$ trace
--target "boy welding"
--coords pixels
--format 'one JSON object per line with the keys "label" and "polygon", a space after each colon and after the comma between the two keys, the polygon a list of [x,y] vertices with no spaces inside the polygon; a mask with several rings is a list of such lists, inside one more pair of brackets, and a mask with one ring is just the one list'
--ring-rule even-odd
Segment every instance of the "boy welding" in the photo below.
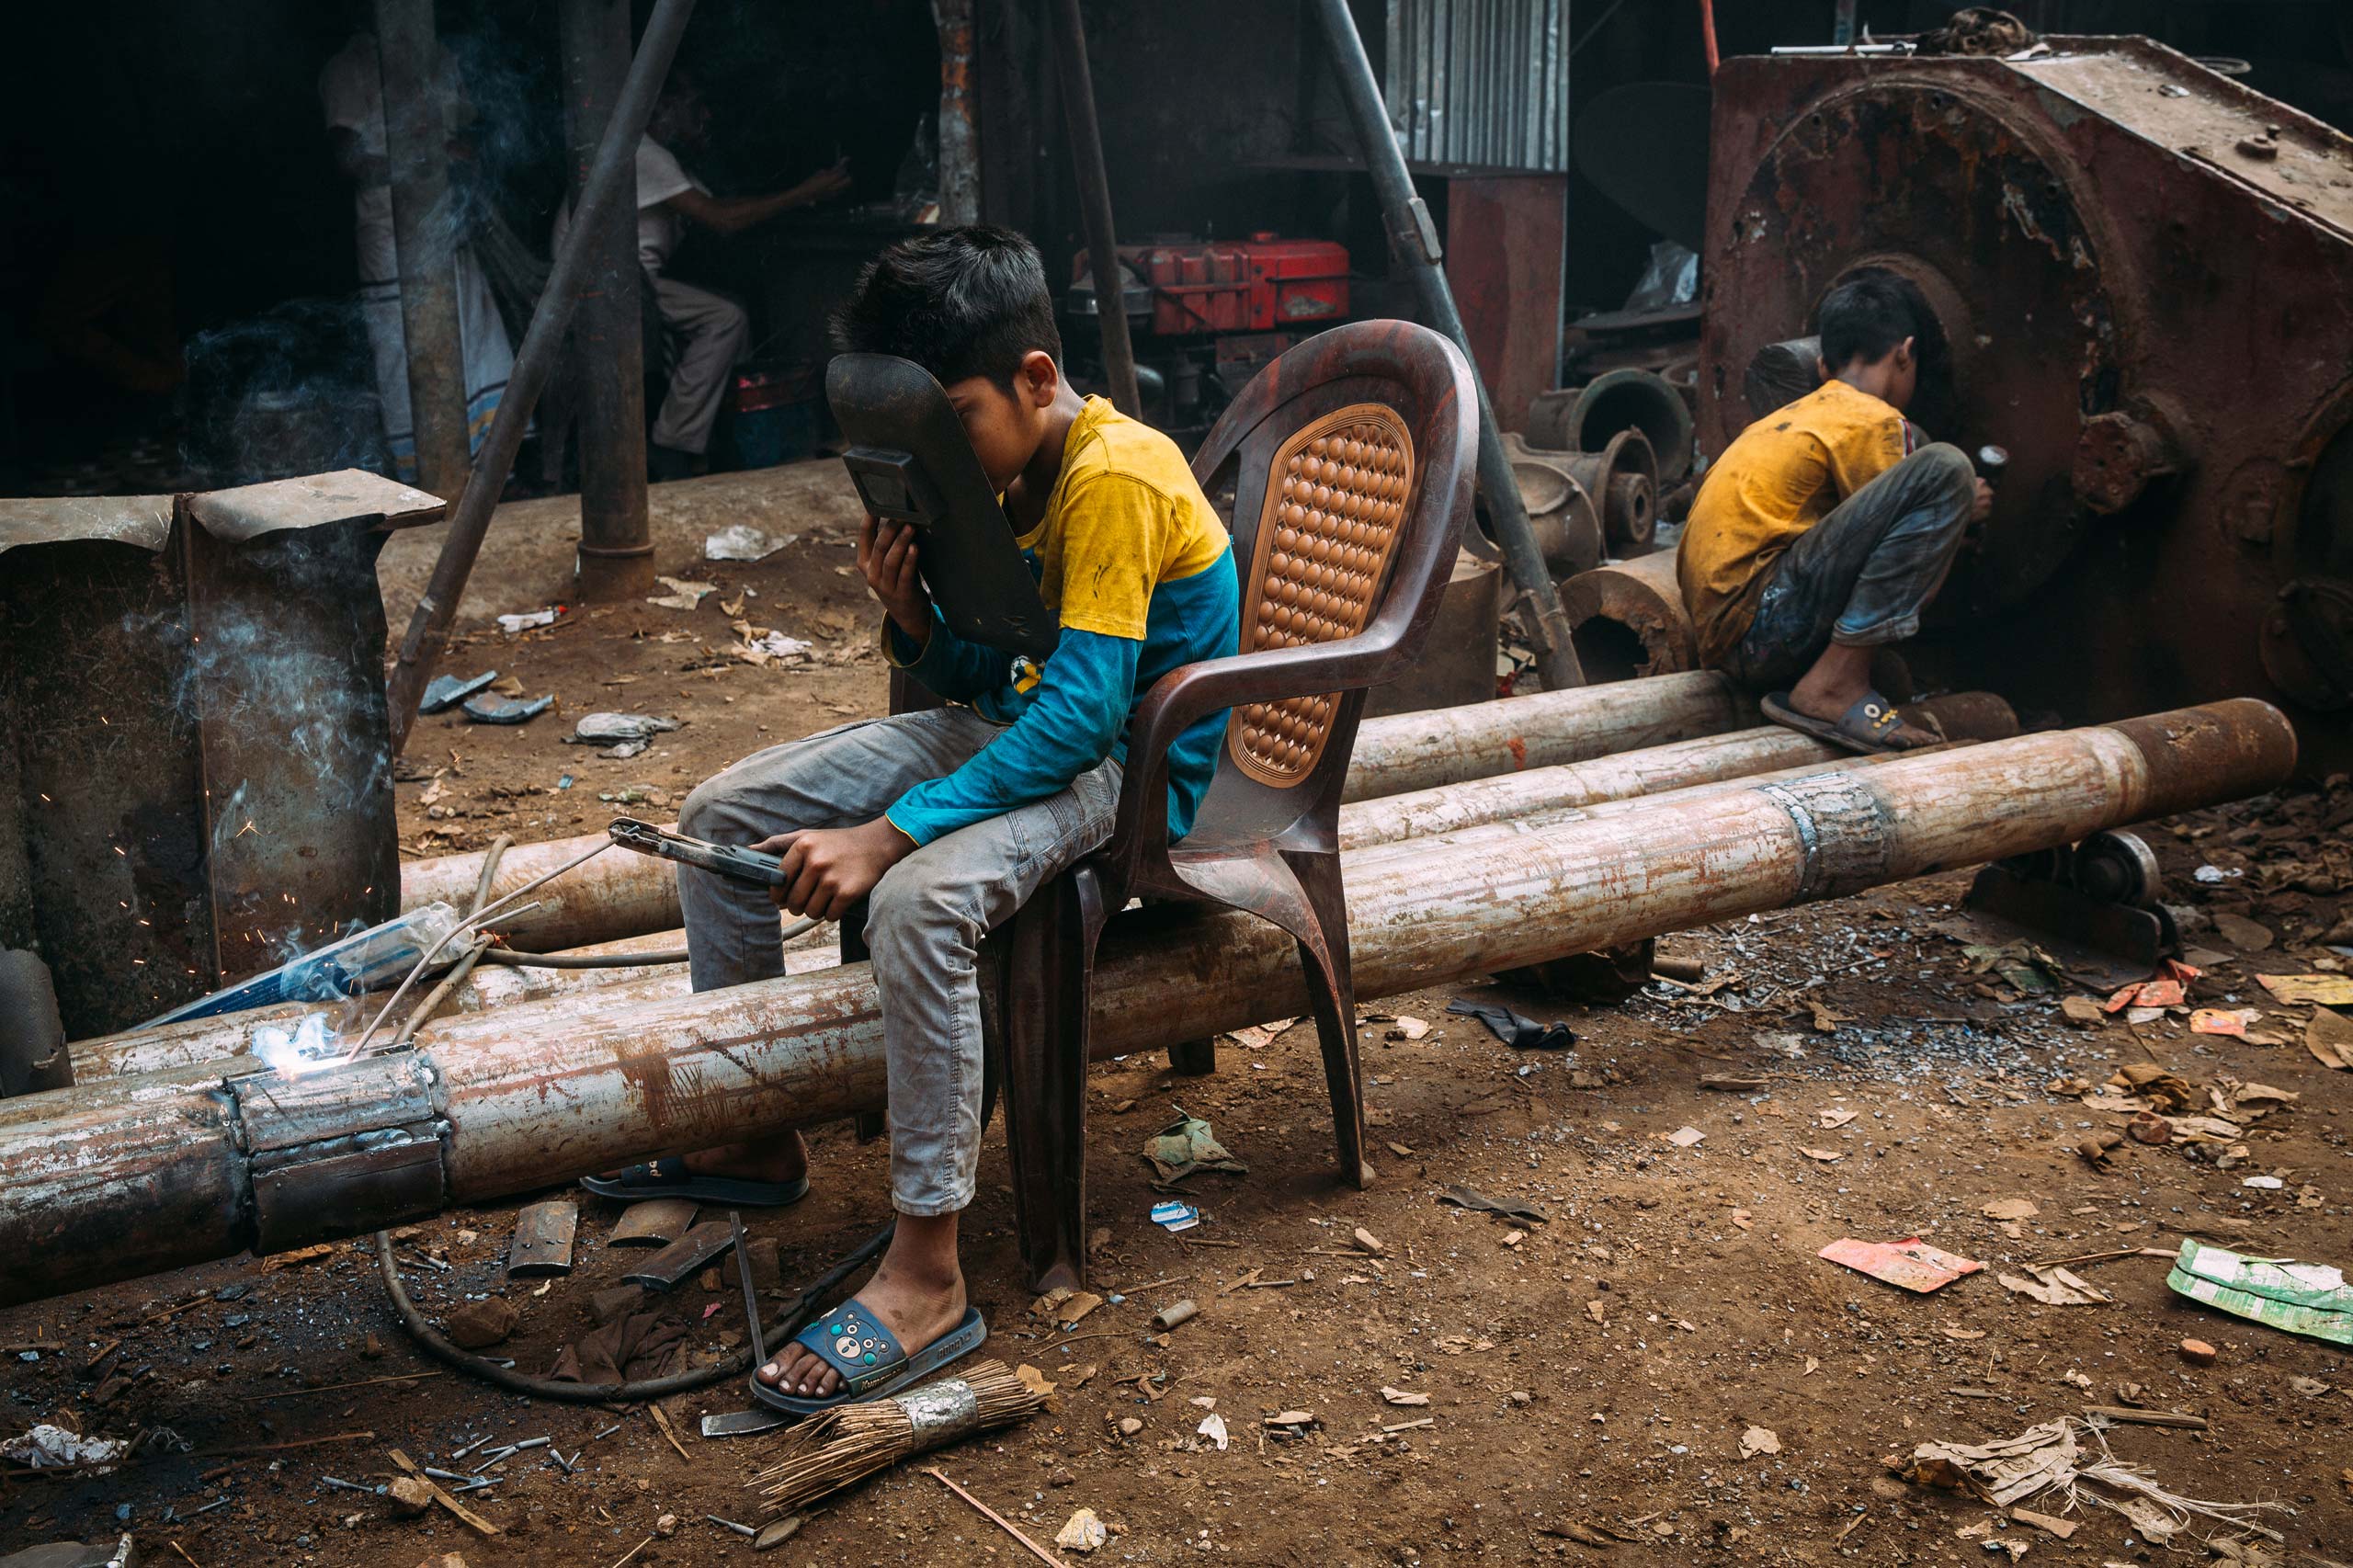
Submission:
{"label": "boy welding", "polygon": [[1917,288],[1891,274],[1871,271],[1831,290],[1818,310],[1824,383],[1814,392],[1749,425],[1709,470],[1692,506],[1677,562],[1682,597],[1699,634],[1701,661],[1765,695],[1762,709],[1770,720],[1856,752],[1905,751],[1943,739],[1924,723],[1911,722],[1870,684],[1873,653],[1915,633],[1922,611],[1938,592],[1969,526],[1988,515],[1993,492],[1957,447],[1925,444],[1903,413],[1916,390],[1921,346],[1934,324]]}
{"label": "boy welding", "polygon": [[[777,893],[689,868],[678,871],[693,982],[698,992],[782,973],[778,910],[825,919],[870,899],[867,929],[887,1046],[893,1239],[870,1282],[756,1372],[764,1400],[801,1410],[888,1391],[971,1347],[986,1330],[968,1309],[958,1252],[958,1217],[973,1198],[981,1129],[982,1026],[975,963],[978,942],[1050,880],[1108,839],[1114,820],[1131,710],[1156,679],[1180,665],[1236,652],[1240,597],[1229,538],[1174,443],[1065,380],[1051,298],[1038,252],[1015,233],[979,225],[944,230],[895,244],[865,269],[835,325],[840,347],[915,359],[943,384],[1061,628],[1059,647],[1042,665],[959,638],[938,614],[921,577],[913,531],[866,520],[857,561],[884,614],[884,654],[952,706],[849,724],[750,756],[693,790],[680,816],[683,833],[781,855],[788,885]],[[713,1202],[789,1204],[807,1192],[806,1149],[797,1131],[631,1168],[588,1185],[611,1196],[697,1195]],[[1223,713],[1193,723],[1167,756],[1170,834],[1186,832],[1214,770]]]}

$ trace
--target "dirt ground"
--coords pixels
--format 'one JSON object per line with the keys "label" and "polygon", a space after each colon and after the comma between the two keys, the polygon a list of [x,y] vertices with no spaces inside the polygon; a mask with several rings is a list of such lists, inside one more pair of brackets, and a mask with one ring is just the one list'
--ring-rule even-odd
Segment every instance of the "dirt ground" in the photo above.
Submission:
{"label": "dirt ground", "polygon": [[[2067,1537],[1890,1472],[1923,1441],[1990,1442],[2098,1403],[2203,1416],[2201,1427],[2116,1426],[2112,1450],[2176,1494],[2272,1507],[2235,1561],[2353,1561],[2353,1353],[2191,1304],[2165,1289],[2166,1255],[2189,1234],[2260,1254],[2353,1264],[2352,1083],[2304,1045],[2313,1008],[2279,1005],[2254,975],[2339,968],[2353,795],[2341,785],[2163,824],[2150,833],[2188,923],[2200,1006],[2258,1009],[2246,1039],[2192,1033],[2186,1011],[2071,1022],[2061,1003],[2084,992],[1951,935],[1961,875],[1674,937],[1665,947],[1704,960],[1705,979],[1588,1008],[1503,984],[1476,993],[1576,1030],[1571,1051],[1512,1051],[1433,992],[1369,1004],[1363,1037],[1380,1182],[1361,1194],[1339,1185],[1312,1028],[1222,1041],[1214,1076],[1176,1078],[1157,1057],[1100,1065],[1089,1120],[1094,1284],[1114,1297],[1064,1334],[1022,1289],[995,1129],[966,1231],[966,1267],[996,1356],[1060,1383],[1047,1411],[835,1496],[767,1562],[817,1564],[1015,1563],[1029,1553],[928,1474],[934,1465],[1043,1544],[1082,1506],[1118,1532],[1090,1561],[1275,1564],[1583,1562],[2131,1563],[2206,1560],[2205,1521],[2162,1545],[2114,1511],[2040,1500]],[[277,1260],[239,1260],[1,1312],[9,1437],[41,1420],[116,1437],[167,1431],[113,1474],[0,1478],[0,1544],[135,1534],[148,1562],[389,1564],[687,1564],[749,1557],[751,1546],[705,1517],[758,1521],[745,1482],[778,1439],[702,1440],[696,1418],[747,1403],[734,1383],[670,1402],[675,1448],[644,1412],[534,1403],[433,1368],[403,1336],[360,1243]],[[631,785],[655,808],[738,754],[883,705],[882,670],[845,545],[856,518],[836,465],[664,486],[655,502],[664,573],[719,585],[694,609],[606,607],[509,640],[483,618],[551,604],[568,585],[567,502],[526,502],[503,516],[448,670],[498,669],[562,708],[512,730],[427,720],[399,789],[404,844],[415,853],[593,828]],[[577,1271],[546,1285],[504,1277],[515,1205],[461,1210],[414,1228],[402,1250],[410,1289],[432,1317],[487,1295],[520,1310],[502,1355],[536,1372],[589,1327],[588,1300],[641,1257],[604,1244],[620,1206],[584,1200]],[[884,1218],[884,1150],[836,1127],[817,1133],[818,1190],[797,1209],[746,1217],[801,1282]],[[499,1535],[322,1483],[388,1480],[391,1448],[437,1466],[476,1439],[548,1437],[468,1498]],[[2098,1169],[2075,1146],[2133,1118],[2109,1078],[2156,1063],[2245,1131],[2238,1142],[2122,1146]],[[1182,1110],[1206,1119],[1248,1172],[1190,1178],[1203,1224],[1172,1235],[1146,1219],[1159,1193],[1139,1149]],[[1829,1242],[1916,1237],[1986,1266],[1930,1295],[1909,1294],[1816,1256]],[[683,726],[627,762],[560,741],[592,709],[660,713]],[[708,1276],[672,1298],[699,1362],[742,1344],[739,1302]],[[2120,1254],[2069,1266],[2111,1303],[2045,1306],[2003,1284],[2035,1261]],[[739,521],[801,539],[756,565],[701,561],[703,533]],[[733,619],[813,642],[814,662],[760,667],[733,657]],[[398,627],[432,557],[421,534],[386,551],[387,604]],[[1509,1221],[1438,1202],[1449,1185],[1542,1210],[1544,1222]],[[1200,1314],[1161,1337],[1148,1319],[1180,1297]],[[1199,1433],[1213,1413],[1231,1434],[1223,1451]]]}

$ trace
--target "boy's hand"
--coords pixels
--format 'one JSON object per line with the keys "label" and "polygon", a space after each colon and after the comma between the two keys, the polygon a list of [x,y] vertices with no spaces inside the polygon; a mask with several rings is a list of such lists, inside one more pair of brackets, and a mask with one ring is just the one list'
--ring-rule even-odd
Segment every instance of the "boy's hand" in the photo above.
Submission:
{"label": "boy's hand", "polygon": [[1992,485],[1982,476],[1974,481],[1975,490],[1971,519],[1972,523],[1981,523],[1989,516],[1993,506],[1995,493]]}
{"label": "boy's hand", "polygon": [[855,828],[807,830],[770,837],[753,847],[782,858],[785,884],[772,892],[777,905],[790,914],[823,920],[837,919],[859,899],[867,895],[892,866],[914,851],[915,845],[884,817]]}
{"label": "boy's hand", "polygon": [[858,564],[870,588],[902,633],[919,649],[927,643],[932,622],[932,600],[917,572],[917,549],[912,526],[881,523],[870,514],[865,520],[857,551]]}

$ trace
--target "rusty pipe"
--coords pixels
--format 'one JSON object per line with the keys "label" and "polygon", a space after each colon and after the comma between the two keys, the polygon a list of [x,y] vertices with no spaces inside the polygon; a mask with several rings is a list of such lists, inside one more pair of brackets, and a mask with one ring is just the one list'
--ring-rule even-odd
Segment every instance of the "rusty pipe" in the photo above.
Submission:
{"label": "rusty pipe", "polygon": [[[1543,825],[1605,805],[1615,807],[1784,772],[1854,762],[1846,754],[1787,729],[1768,726],[1348,804],[1340,812],[1340,846],[1350,849],[1507,821]],[[290,1004],[74,1042],[73,1069],[83,1082],[244,1054],[257,1025],[289,1028],[313,1012],[339,1029],[359,1004]],[[479,968],[451,993],[448,1012],[467,1013],[551,999],[593,987],[615,1001],[688,994],[684,969],[672,964],[579,970]],[[1963,692],[1920,704],[1956,743],[2007,738],[2018,730],[2010,706],[1992,694]],[[804,973],[840,963],[839,949],[820,931],[785,953],[787,973]],[[590,946],[578,954],[621,954],[683,947],[684,931],[666,931]]]}
{"label": "rusty pipe", "polygon": [[[625,1161],[706,1147],[762,1130],[835,1119],[880,1105],[885,1078],[878,1002],[869,967],[852,964],[678,999],[590,1004],[518,1028],[514,1010],[449,1020],[422,1029],[412,1051],[301,1076],[228,1079],[193,1067],[0,1103],[0,1169],[9,1172],[11,1202],[0,1212],[0,1306],[254,1249],[278,1250],[500,1197]],[[1369,999],[2075,841],[2099,830],[2261,792],[2287,779],[2296,761],[2293,732],[2277,709],[2245,699],[1757,784],[1529,832],[1498,825],[1354,851],[1345,858],[1357,992]],[[1305,1009],[1295,945],[1279,929],[1233,911],[1169,917],[1114,920],[1097,971],[1095,1051],[1107,1056],[1153,1049]]]}
{"label": "rusty pipe", "polygon": [[1560,585],[1562,605],[1590,680],[1607,682],[1688,671],[1699,666],[1697,633],[1683,600],[1677,574],[1677,555],[1671,550],[1611,562],[1574,574]]}
{"label": "rusty pipe", "polygon": [[[1345,799],[1354,801],[1533,767],[1551,766],[1736,728],[1755,716],[1747,701],[1720,674],[1692,673],[1664,680],[1552,693],[1369,720],[1361,726],[1347,776]],[[600,857],[540,892],[540,906],[499,927],[514,946],[554,951],[677,926],[682,919],[671,869],[665,862],[616,852]],[[477,851],[408,863],[403,869],[403,907],[438,901],[462,906],[471,899],[480,877],[484,853]],[[576,856],[606,836],[601,833],[509,848],[502,858],[492,896],[503,895]]]}

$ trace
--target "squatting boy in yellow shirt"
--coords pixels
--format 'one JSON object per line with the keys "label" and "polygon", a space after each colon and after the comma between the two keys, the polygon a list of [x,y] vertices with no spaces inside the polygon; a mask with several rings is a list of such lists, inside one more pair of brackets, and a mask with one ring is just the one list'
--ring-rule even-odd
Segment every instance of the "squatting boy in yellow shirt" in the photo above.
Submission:
{"label": "squatting boy in yellow shirt", "polygon": [[1913,285],[1887,273],[1868,273],[1831,290],[1818,311],[1824,381],[1820,389],[1751,424],[1707,472],[1682,538],[1677,564],[1680,589],[1698,632],[1702,661],[1762,693],[1768,718],[1856,752],[1907,750],[1942,738],[1923,723],[1909,722],[1870,682],[1874,650],[1910,637],[1942,584],[1969,524],[1986,516],[1992,493],[1957,447],[1922,444],[1902,412],[1915,392],[1926,302]]}

